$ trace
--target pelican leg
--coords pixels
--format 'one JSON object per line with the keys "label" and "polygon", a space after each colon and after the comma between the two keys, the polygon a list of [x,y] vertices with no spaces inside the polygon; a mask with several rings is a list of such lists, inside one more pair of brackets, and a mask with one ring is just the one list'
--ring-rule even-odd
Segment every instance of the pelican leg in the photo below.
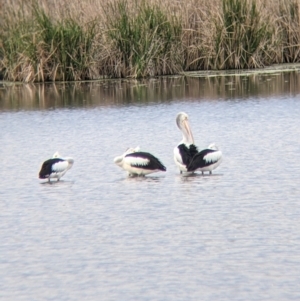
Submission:
{"label": "pelican leg", "polygon": [[202,171],[202,175],[204,175],[204,171]]}
{"label": "pelican leg", "polygon": [[210,171],[209,174],[212,174],[212,171]]}
{"label": "pelican leg", "polygon": [[182,171],[180,169],[180,174],[182,174]]}

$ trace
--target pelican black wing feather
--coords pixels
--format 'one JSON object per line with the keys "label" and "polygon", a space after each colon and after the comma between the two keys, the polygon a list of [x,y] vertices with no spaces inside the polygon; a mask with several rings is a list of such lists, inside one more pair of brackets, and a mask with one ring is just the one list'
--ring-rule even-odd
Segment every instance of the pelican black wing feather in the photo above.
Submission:
{"label": "pelican black wing feather", "polygon": [[41,169],[39,173],[39,178],[42,179],[48,178],[49,176],[52,172],[52,167],[55,163],[60,162],[65,160],[58,158],[53,158],[48,160],[43,163]]}
{"label": "pelican black wing feather", "polygon": [[126,156],[126,157],[130,157],[143,159],[148,160],[148,163],[146,164],[138,163],[131,163],[132,166],[151,170],[157,170],[166,171],[166,167],[160,162],[160,160],[151,154],[146,152],[135,152],[127,155]]}
{"label": "pelican black wing feather", "polygon": [[198,153],[198,151],[197,147],[193,144],[191,144],[188,148],[185,144],[181,144],[177,146],[179,147],[178,148],[182,159],[182,163],[186,166],[190,166],[189,165],[193,159]]}
{"label": "pelican black wing feather", "polygon": [[216,152],[216,150],[206,149],[204,149],[196,154],[190,162],[187,169],[189,170],[187,171],[195,171],[196,169],[205,167],[210,165],[216,162],[207,162],[204,158],[207,154],[211,153]]}

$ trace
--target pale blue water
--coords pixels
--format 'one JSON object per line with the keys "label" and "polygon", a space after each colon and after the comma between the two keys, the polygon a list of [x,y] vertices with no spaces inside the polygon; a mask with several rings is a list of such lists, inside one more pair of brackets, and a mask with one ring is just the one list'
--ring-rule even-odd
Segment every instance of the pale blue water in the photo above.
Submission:
{"label": "pale blue water", "polygon": [[[1,93],[0,130],[0,177],[0,300],[283,300],[300,300],[300,184],[300,105],[297,74],[285,75],[268,80],[254,79],[226,86],[226,79],[191,79],[184,81],[177,79],[164,79],[141,87],[136,83],[124,86],[119,82],[108,84],[83,84],[79,87],[61,85],[44,87],[39,86],[4,88]],[[202,148],[214,141],[224,153],[224,160],[212,176],[181,177],[173,161],[173,148],[182,139],[175,123],[176,114],[181,111],[188,112],[196,143]],[[167,173],[158,173],[142,178],[127,178],[126,173],[113,163],[113,158],[123,153],[127,148],[138,146],[158,156],[167,168]],[[37,177],[42,162],[52,156],[55,151],[75,159],[74,167],[59,182],[45,183]]]}

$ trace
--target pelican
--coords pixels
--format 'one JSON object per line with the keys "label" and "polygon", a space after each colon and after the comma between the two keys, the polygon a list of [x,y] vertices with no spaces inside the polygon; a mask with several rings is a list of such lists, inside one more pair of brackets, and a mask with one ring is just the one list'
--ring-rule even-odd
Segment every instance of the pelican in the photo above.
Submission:
{"label": "pelican", "polygon": [[122,155],[114,158],[114,163],[122,168],[127,171],[129,176],[144,176],[156,172],[162,171],[166,171],[166,167],[162,164],[158,158],[149,153],[140,151],[139,147],[134,148],[130,148]]}
{"label": "pelican", "polygon": [[62,176],[73,166],[74,162],[73,158],[67,157],[62,159],[58,152],[56,152],[51,159],[46,160],[42,165],[41,169],[39,173],[39,178],[41,179],[45,179],[47,178],[49,183],[51,178],[57,178],[58,182]]}
{"label": "pelican", "polygon": [[198,151],[197,147],[194,144],[194,138],[190,127],[188,115],[183,112],[177,114],[176,121],[178,127],[181,131],[183,135],[183,139],[174,149],[174,160],[180,171],[180,173],[193,173],[196,171],[201,171],[202,175],[207,170],[211,174],[213,170],[219,166],[222,160],[222,153],[214,143],[210,144],[208,148]]}

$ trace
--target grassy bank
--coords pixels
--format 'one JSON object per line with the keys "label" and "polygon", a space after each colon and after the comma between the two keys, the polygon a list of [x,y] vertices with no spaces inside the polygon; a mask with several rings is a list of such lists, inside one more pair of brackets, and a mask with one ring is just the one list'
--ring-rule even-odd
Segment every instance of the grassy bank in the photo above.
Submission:
{"label": "grassy bank", "polygon": [[0,0],[0,73],[2,78],[13,81],[61,81],[94,79],[106,77],[131,77],[135,78],[179,73],[187,71],[256,68],[276,63],[294,63],[300,61],[300,0],[181,0],[175,1],[139,0],[38,0],[32,1],[14,0]]}

